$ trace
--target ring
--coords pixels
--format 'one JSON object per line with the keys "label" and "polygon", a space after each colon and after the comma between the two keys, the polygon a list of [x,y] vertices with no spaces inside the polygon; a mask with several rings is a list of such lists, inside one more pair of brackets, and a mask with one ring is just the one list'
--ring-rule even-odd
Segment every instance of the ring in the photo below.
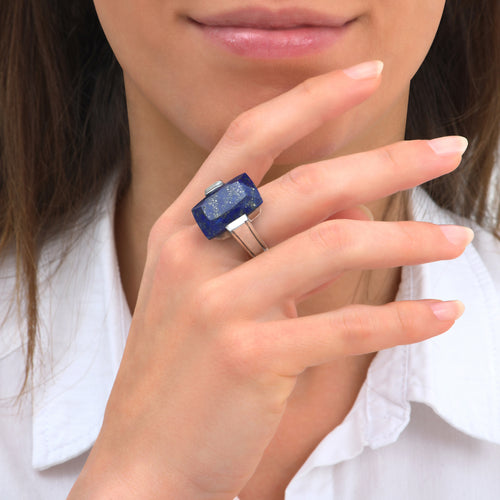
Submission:
{"label": "ring", "polygon": [[263,252],[268,248],[253,226],[252,221],[261,213],[259,208],[263,201],[257,188],[248,175],[244,173],[225,183],[220,180],[208,187],[205,191],[205,198],[192,208],[192,212],[195,220],[205,236],[209,239],[217,238],[222,239],[232,235],[245,250],[253,257]]}

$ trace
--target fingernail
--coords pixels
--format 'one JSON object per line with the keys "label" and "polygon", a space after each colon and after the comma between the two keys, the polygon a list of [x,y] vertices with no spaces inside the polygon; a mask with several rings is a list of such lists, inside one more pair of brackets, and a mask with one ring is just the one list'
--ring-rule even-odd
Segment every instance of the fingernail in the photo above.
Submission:
{"label": "fingernail", "polygon": [[361,204],[356,207],[358,208],[366,214],[369,219],[369,220],[373,221],[375,220],[374,217],[373,212],[365,205]]}
{"label": "fingernail", "polygon": [[452,301],[433,302],[430,307],[436,317],[441,321],[446,321],[455,320],[459,318],[463,313],[465,309],[464,305],[461,301],[456,300]]}
{"label": "fingernail", "polygon": [[468,146],[468,141],[465,137],[459,136],[448,136],[427,141],[429,145],[437,155],[445,155],[458,154],[463,155]]}
{"label": "fingernail", "polygon": [[449,225],[441,225],[440,228],[445,236],[452,244],[463,247],[467,246],[474,238],[474,232],[469,228],[461,226]]}
{"label": "fingernail", "polygon": [[351,78],[356,80],[365,79],[369,79],[374,78],[380,75],[383,69],[383,62],[379,60],[375,60],[373,61],[365,62],[351,67],[346,69],[344,69],[344,73]]}

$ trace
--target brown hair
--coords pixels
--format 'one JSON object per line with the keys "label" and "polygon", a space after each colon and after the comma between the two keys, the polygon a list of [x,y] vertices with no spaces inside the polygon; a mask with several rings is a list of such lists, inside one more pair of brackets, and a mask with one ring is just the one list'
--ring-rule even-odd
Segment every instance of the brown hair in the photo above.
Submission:
{"label": "brown hair", "polygon": [[[92,0],[16,0],[3,3],[0,13],[0,255],[10,244],[15,247],[19,288],[19,301],[25,304],[27,321],[27,353],[24,387],[32,369],[37,327],[37,259],[43,243],[72,224],[100,193],[108,178],[118,170],[125,184],[129,170],[129,140],[122,72],[100,27]],[[498,234],[498,224],[488,211],[493,206],[487,203],[499,136],[500,97],[499,88],[500,53],[499,0],[448,0],[436,38],[425,61],[412,81],[407,126],[407,138],[434,137],[447,134],[461,134],[469,138],[470,145],[459,171],[427,184],[425,188],[440,206],[474,219]]]}
{"label": "brown hair", "polygon": [[412,81],[409,104],[406,135],[406,139],[430,138],[450,134],[459,134],[468,138],[470,144],[460,168],[447,176],[426,183],[424,187],[437,204],[467,218],[474,219],[499,237],[499,210],[498,197],[492,198],[491,194],[498,192],[494,174],[499,144],[500,124],[500,4],[497,0],[447,0],[442,20],[432,46],[423,64]]}

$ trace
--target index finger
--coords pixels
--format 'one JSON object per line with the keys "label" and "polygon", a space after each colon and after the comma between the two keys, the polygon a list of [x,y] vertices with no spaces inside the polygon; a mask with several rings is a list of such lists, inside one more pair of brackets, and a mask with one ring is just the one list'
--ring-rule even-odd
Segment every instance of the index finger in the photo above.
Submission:
{"label": "index finger", "polygon": [[312,132],[326,122],[358,104],[370,96],[378,86],[383,65],[382,61],[369,61],[344,70],[337,70],[308,79],[292,89],[241,114],[232,122],[225,133],[181,195],[172,205],[168,211],[179,222],[193,223],[189,209],[203,197],[204,189],[218,180],[228,181],[235,176],[244,172],[248,173],[257,186],[281,152]]}

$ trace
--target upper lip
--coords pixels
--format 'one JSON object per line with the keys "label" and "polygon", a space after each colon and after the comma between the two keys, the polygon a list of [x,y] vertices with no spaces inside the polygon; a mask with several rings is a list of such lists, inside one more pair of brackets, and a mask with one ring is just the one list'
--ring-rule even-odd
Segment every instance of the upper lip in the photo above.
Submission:
{"label": "upper lip", "polygon": [[205,16],[189,16],[191,20],[203,25],[212,26],[223,26],[244,27],[266,29],[282,29],[308,26],[341,27],[354,18],[335,16],[321,12],[303,8],[285,8],[274,11],[268,9],[253,7],[244,8]]}

